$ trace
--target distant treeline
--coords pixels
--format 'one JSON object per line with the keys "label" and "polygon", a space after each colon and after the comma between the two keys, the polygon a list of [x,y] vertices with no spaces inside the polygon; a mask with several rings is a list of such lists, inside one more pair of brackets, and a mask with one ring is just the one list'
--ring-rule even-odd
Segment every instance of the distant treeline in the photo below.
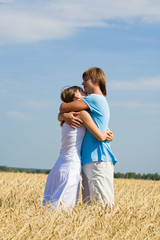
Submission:
{"label": "distant treeline", "polygon": [[15,168],[4,166],[0,166],[0,171],[9,172],[18,172],[33,173],[42,173],[49,174],[50,170],[48,169],[37,169],[23,168]]}
{"label": "distant treeline", "polygon": [[[160,180],[160,175],[158,173],[152,174],[151,173],[145,174],[141,174],[139,173],[137,174],[133,172],[124,173],[116,172],[118,173],[114,173],[114,177],[117,178],[134,179],[139,179],[156,180]],[[52,170],[48,169],[37,169],[21,168],[15,168],[4,166],[0,166],[0,171],[9,172],[18,172],[35,173],[41,173],[50,174],[48,173]]]}
{"label": "distant treeline", "polygon": [[141,174],[139,173],[137,174],[133,172],[129,172],[124,174],[125,173],[116,172],[118,173],[114,173],[114,177],[116,178],[120,178],[133,179],[140,179],[155,180],[160,180],[160,175],[158,173],[152,174],[151,173],[145,174]]}

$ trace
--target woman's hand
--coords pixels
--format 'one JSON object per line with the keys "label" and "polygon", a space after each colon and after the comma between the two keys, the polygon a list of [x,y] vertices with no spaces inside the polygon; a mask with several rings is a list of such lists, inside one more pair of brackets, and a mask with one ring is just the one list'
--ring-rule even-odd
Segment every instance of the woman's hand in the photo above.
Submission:
{"label": "woman's hand", "polygon": [[105,134],[105,141],[110,141],[108,142],[113,141],[113,132],[108,128],[106,132],[104,132]]}

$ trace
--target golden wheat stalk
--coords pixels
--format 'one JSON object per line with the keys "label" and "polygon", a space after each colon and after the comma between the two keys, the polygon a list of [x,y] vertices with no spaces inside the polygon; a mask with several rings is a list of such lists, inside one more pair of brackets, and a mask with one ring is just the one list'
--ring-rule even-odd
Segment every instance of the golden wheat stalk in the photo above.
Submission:
{"label": "golden wheat stalk", "polygon": [[95,240],[126,239],[150,239],[160,239],[160,181],[137,180],[121,179],[115,179],[115,205],[112,210],[108,206],[104,209],[97,203],[90,205],[82,204],[81,199],[81,195],[78,205],[72,211],[70,210],[66,211],[63,207],[50,211],[45,207],[42,206],[43,192],[47,175],[43,174],[11,173],[0,172],[0,239],[14,240],[23,239],[43,239],[82,240],[91,239]]}

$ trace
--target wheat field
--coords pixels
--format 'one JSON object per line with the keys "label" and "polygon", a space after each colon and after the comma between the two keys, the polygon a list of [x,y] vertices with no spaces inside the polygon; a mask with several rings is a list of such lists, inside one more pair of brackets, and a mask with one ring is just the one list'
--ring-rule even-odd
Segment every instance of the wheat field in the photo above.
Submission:
{"label": "wheat field", "polygon": [[116,240],[127,239],[132,239],[136,240],[143,239],[160,239],[160,181],[142,180],[115,179],[114,183],[115,191],[115,205],[112,210],[108,206],[106,209],[102,209],[100,205],[96,204],[90,205],[84,205],[79,199],[79,204],[71,211],[66,211],[62,209],[48,211],[45,207],[42,207],[43,192],[47,175],[43,174],[11,173],[0,172],[0,239],[43,239],[82,240],[103,240],[118,239]]}

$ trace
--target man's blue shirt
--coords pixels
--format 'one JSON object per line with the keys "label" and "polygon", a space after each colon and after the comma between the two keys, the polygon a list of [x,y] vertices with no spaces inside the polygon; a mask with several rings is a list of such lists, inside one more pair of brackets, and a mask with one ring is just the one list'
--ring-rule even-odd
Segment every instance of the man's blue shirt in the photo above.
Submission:
{"label": "man's blue shirt", "polygon": [[[110,149],[110,143],[105,141],[98,141],[86,128],[86,133],[84,138],[83,140],[81,153],[82,155],[82,165],[84,165],[93,161],[112,161],[114,165],[115,165],[117,161]],[[110,114],[108,103],[106,99],[103,95],[99,94],[91,94],[81,99],[88,105],[89,109],[88,112],[89,112],[92,118],[98,127],[101,131],[106,131],[108,127],[109,122]]]}

